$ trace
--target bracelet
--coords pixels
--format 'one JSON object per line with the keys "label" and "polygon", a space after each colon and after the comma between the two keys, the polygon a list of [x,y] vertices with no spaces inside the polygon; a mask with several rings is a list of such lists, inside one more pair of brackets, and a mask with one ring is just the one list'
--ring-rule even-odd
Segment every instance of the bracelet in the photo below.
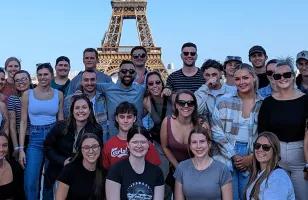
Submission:
{"label": "bracelet", "polygon": [[304,168],[308,168],[308,163],[306,163]]}
{"label": "bracelet", "polygon": [[24,146],[18,146],[13,148],[15,149],[13,150],[17,150],[24,149]]}

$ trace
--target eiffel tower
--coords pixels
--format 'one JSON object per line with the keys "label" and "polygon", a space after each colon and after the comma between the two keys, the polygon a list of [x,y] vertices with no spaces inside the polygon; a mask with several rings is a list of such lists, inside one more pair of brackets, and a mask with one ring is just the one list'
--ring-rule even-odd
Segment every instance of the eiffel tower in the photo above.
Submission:
{"label": "eiffel tower", "polygon": [[166,80],[168,74],[162,62],[161,57],[161,48],[155,46],[152,37],[149,25],[147,20],[146,13],[147,0],[111,0],[112,14],[108,30],[105,34],[100,48],[97,49],[99,54],[99,59],[98,70],[102,71],[109,75],[112,75],[118,72],[118,68],[121,61],[125,59],[130,61],[130,52],[133,46],[119,46],[120,42],[121,34],[124,19],[135,19],[140,43],[140,45],[146,48],[148,56],[148,59],[146,65],[150,71],[154,70],[159,71],[162,75],[162,77]]}

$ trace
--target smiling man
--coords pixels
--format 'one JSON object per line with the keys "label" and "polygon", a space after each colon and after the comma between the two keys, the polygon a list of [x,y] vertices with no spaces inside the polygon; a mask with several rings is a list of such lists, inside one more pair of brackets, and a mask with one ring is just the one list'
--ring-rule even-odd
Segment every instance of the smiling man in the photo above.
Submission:
{"label": "smiling man", "polygon": [[249,60],[253,66],[254,69],[258,77],[259,81],[259,88],[261,88],[265,87],[270,83],[268,79],[266,74],[266,70],[265,63],[268,57],[267,56],[265,49],[261,46],[256,45],[256,46],[251,47],[249,51]]}
{"label": "smiling man", "polygon": [[215,60],[210,59],[203,63],[203,64],[201,68],[205,81],[205,83],[194,93],[196,97],[198,106],[198,112],[201,117],[208,122],[211,123],[212,114],[214,110],[217,101],[221,96],[229,94],[232,95],[236,92],[236,87],[234,86],[228,86],[222,82],[223,66],[222,64]]}
{"label": "smiling man", "polygon": [[[96,75],[97,77],[96,71],[95,71],[91,69],[88,69],[83,72],[82,71],[81,78],[82,76],[80,92],[86,95],[92,103],[93,107],[93,111],[95,116],[96,121],[101,125],[104,134],[107,134],[108,130],[107,123],[107,114],[106,101],[105,97],[101,92],[96,89],[97,79]],[[66,97],[64,101],[64,114],[65,118],[69,118],[70,106],[75,94]],[[81,94],[78,91],[77,94]]]}
{"label": "smiling man", "polygon": [[297,55],[296,61],[296,65],[299,71],[299,75],[296,78],[296,84],[299,90],[300,89],[303,93],[308,94],[308,51],[305,50],[300,52]]}
{"label": "smiling man", "polygon": [[[97,70],[96,68],[99,61],[98,56],[98,52],[93,48],[86,48],[83,53],[83,61],[85,69],[86,70],[94,70],[96,74],[98,84],[99,83],[111,82],[112,81],[110,77],[104,73]],[[67,94],[70,95],[74,93],[79,88],[82,77],[82,72],[80,72],[77,76],[73,78],[69,85],[69,88]]]}
{"label": "smiling man", "polygon": [[135,83],[134,82],[136,75],[136,68],[133,62],[128,60],[123,60],[120,65],[118,75],[119,79],[118,79],[117,83],[97,83],[97,90],[101,91],[105,96],[107,104],[108,118],[108,125],[109,129],[108,134],[104,134],[104,142],[106,142],[110,137],[115,135],[118,133],[118,129],[115,126],[115,118],[114,114],[116,110],[116,108],[121,102],[126,101],[135,105],[138,111],[137,118],[136,122],[140,125],[142,124],[141,120],[143,111],[143,100],[145,89],[144,85]]}
{"label": "smiling man", "polygon": [[56,59],[55,72],[56,70],[56,76],[51,82],[51,86],[52,88],[60,90],[63,94],[65,96],[66,96],[68,89],[68,85],[69,87],[70,80],[68,77],[70,70],[70,61],[68,57],[65,56],[61,56]]}
{"label": "smiling man", "polygon": [[140,84],[144,84],[148,70],[146,68],[147,56],[147,52],[145,48],[141,46],[135,46],[131,51],[130,56],[131,54],[131,59],[134,64],[136,68],[136,75],[135,82],[139,83]]}
{"label": "smiling man", "polygon": [[182,89],[186,89],[195,92],[205,81],[202,74],[201,70],[197,67],[195,65],[198,56],[197,53],[197,46],[193,43],[189,42],[184,44],[183,45],[181,49],[181,56],[183,63],[183,67],[169,75],[168,79],[167,80],[167,87],[168,87],[175,93],[177,90]]}

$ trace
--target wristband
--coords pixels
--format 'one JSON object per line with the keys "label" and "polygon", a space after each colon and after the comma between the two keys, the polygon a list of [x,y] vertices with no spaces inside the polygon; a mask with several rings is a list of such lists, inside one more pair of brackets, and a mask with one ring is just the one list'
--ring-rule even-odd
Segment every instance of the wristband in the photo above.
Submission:
{"label": "wristband", "polygon": [[22,146],[18,146],[13,148],[15,149],[13,150],[20,150],[25,148]]}

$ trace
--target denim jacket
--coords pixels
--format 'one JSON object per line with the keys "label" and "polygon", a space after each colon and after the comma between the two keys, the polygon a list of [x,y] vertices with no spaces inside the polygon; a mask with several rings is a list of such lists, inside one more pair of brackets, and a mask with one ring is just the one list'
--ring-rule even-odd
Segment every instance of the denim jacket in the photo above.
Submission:
{"label": "denim jacket", "polygon": [[[212,136],[214,141],[218,146],[219,153],[213,157],[219,160],[226,164],[231,169],[232,165],[231,158],[232,156],[236,155],[234,147],[236,142],[236,136],[239,130],[239,121],[243,104],[237,93],[231,96],[225,96],[221,97],[217,103],[213,113],[212,120]],[[253,152],[252,151],[253,144],[257,136],[258,113],[262,103],[262,98],[257,94],[255,106],[253,108],[251,115],[252,115],[251,119],[249,123],[249,127],[247,131],[249,135],[249,139],[248,146],[249,152]]]}

